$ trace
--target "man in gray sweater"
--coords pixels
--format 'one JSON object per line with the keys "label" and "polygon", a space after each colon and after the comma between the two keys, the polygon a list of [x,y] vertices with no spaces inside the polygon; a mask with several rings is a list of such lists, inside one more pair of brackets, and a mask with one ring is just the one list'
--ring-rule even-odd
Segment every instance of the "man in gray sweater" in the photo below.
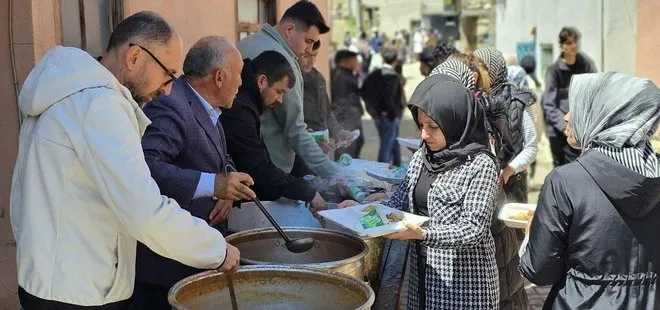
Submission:
{"label": "man in gray sweater", "polygon": [[264,51],[273,50],[285,56],[293,68],[296,82],[293,88],[285,94],[282,104],[263,112],[261,119],[261,133],[273,163],[287,173],[291,173],[296,153],[300,156],[311,170],[319,176],[326,177],[338,172],[338,166],[327,157],[310,134],[306,130],[303,111],[303,78],[297,59],[307,53],[311,52],[314,43],[318,41],[320,34],[327,33],[330,29],[325,23],[324,19],[316,6],[308,1],[301,1],[288,8],[279,23],[273,27],[265,23],[259,32],[249,36],[240,41],[237,46],[243,57],[253,59]]}

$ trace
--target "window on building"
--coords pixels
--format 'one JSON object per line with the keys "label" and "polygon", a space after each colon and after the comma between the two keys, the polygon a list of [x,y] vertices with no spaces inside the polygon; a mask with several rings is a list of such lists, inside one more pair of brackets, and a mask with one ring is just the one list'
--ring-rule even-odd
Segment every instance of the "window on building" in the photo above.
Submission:
{"label": "window on building", "polygon": [[276,9],[275,0],[237,0],[237,28],[239,40],[251,34],[259,31],[262,24],[267,23],[273,26],[276,22]]}

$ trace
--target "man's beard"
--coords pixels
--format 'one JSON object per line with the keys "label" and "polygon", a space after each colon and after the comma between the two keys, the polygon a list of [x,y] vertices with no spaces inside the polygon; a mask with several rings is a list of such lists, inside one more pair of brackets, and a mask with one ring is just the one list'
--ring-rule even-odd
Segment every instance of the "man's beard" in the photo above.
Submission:
{"label": "man's beard", "polygon": [[280,103],[276,101],[270,104],[266,102],[267,95],[269,91],[269,87],[259,91],[261,95],[264,108],[270,108]]}
{"label": "man's beard", "polygon": [[134,80],[125,82],[125,86],[131,93],[133,98],[138,104],[141,108],[145,107],[147,103],[161,95],[163,93],[160,88],[150,94],[146,94],[142,91],[145,87],[143,82]]}

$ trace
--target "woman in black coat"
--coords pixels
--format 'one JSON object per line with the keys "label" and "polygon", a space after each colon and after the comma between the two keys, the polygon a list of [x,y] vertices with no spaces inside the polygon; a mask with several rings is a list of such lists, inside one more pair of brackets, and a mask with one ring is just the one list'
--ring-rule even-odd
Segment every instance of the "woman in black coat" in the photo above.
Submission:
{"label": "woman in black coat", "polygon": [[618,73],[581,74],[573,78],[569,92],[570,112],[565,118],[568,123],[566,134],[570,145],[583,151],[582,155],[574,162],[556,169],[547,177],[541,192],[535,216],[531,224],[530,239],[521,260],[520,270],[524,276],[537,285],[554,285],[545,303],[544,309],[660,309],[660,298],[657,286],[660,263],[660,170],[659,161],[649,141],[658,124],[660,116],[660,91],[652,82]]}

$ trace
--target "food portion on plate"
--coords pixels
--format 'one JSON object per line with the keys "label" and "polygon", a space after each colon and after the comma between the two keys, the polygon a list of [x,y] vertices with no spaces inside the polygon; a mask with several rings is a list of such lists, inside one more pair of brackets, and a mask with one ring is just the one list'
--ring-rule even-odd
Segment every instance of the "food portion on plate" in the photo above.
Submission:
{"label": "food portion on plate", "polygon": [[401,212],[391,212],[387,214],[386,217],[390,222],[398,222],[402,221],[404,216],[403,215]]}
{"label": "food portion on plate", "polygon": [[499,212],[498,217],[500,220],[504,221],[505,225],[509,227],[523,229],[527,227],[528,222],[532,220],[534,213],[536,209],[536,204],[509,203],[502,206]]}
{"label": "food portion on plate", "polygon": [[530,221],[534,214],[535,213],[531,210],[516,210],[510,213],[509,212],[509,217],[516,220],[525,221]]}

